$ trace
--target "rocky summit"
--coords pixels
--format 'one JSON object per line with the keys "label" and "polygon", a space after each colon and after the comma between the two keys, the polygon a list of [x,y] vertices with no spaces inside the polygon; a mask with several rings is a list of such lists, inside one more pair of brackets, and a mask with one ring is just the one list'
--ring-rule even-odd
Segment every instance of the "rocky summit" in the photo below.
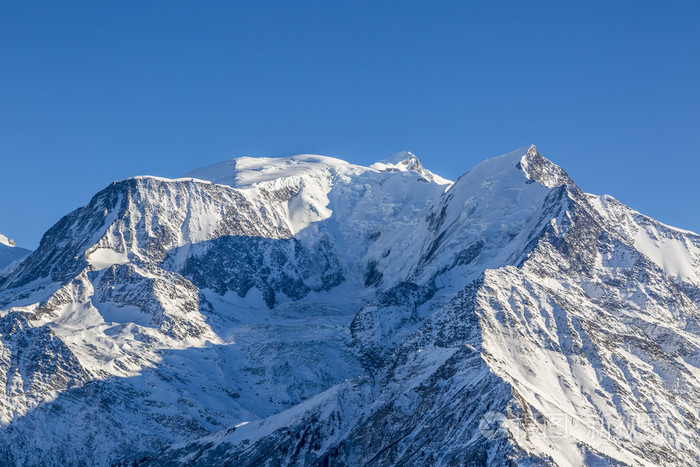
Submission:
{"label": "rocky summit", "polygon": [[0,465],[163,465],[224,466],[295,465],[644,466],[700,464],[700,235],[661,224],[611,198],[583,193],[566,173],[531,146],[482,162],[453,183],[427,170],[414,154],[403,152],[367,167],[313,154],[281,158],[240,158],[192,171],[181,178],[136,177],[111,184],[46,232],[37,250],[29,253],[2,241],[0,272]]}

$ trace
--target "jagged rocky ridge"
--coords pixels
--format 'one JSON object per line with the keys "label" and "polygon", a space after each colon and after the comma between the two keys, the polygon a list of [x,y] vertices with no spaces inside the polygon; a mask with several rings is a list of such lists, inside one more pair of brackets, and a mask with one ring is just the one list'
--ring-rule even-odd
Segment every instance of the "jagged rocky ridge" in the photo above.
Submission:
{"label": "jagged rocky ridge", "polygon": [[242,158],[193,172],[178,180],[143,177],[115,183],[48,231],[39,248],[12,273],[0,290],[3,390],[1,397],[0,460],[8,464],[108,464],[122,461],[153,465],[275,465],[279,464],[400,465],[691,465],[700,462],[698,418],[700,407],[700,236],[655,222],[608,197],[583,194],[565,172],[530,147],[483,162],[452,184],[427,171],[410,152],[366,168],[319,156],[267,159]]}

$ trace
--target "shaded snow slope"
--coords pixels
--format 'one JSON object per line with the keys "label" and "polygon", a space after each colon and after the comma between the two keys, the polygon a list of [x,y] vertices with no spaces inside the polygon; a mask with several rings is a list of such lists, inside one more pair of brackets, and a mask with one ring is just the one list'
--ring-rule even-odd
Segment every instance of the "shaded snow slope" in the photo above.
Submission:
{"label": "shaded snow slope", "polygon": [[17,268],[23,259],[27,257],[32,251],[23,248],[17,247],[13,240],[2,234],[0,234],[0,285],[2,282],[3,278],[7,277],[13,270]]}

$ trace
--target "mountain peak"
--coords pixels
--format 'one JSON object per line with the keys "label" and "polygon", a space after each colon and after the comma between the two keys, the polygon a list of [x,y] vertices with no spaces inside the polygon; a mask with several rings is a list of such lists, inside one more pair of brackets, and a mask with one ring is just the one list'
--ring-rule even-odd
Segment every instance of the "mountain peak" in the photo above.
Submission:
{"label": "mountain peak", "polygon": [[534,145],[530,145],[518,163],[518,168],[522,170],[530,180],[537,182],[550,189],[561,185],[574,185],[574,183],[565,171],[560,167],[542,156]]}
{"label": "mountain peak", "polygon": [[381,163],[394,165],[405,164],[414,164],[416,163],[422,166],[416,155],[409,151],[405,150],[395,153],[387,158],[378,162]]}
{"label": "mountain peak", "polygon": [[449,180],[443,178],[431,172],[424,167],[416,155],[409,151],[404,150],[394,154],[387,158],[371,165],[370,168],[384,172],[404,172],[411,171],[417,173],[426,179],[442,185],[451,184]]}
{"label": "mountain peak", "polygon": [[517,171],[521,172],[532,182],[536,182],[550,189],[562,185],[575,185],[566,172],[560,167],[541,155],[535,145],[527,145],[509,153],[488,159],[482,162],[461,177],[462,178],[468,175],[472,178],[476,177],[487,178],[502,177],[508,174],[514,175]]}
{"label": "mountain peak", "polygon": [[9,247],[16,247],[16,243],[14,242],[15,241],[0,233],[0,244],[2,244]]}

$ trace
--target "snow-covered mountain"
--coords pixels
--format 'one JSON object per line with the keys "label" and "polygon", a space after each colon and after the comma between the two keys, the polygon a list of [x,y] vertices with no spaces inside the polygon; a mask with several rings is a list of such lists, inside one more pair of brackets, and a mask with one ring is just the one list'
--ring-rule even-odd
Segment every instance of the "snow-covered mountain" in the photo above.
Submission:
{"label": "snow-covered mountain", "polygon": [[114,183],[48,230],[37,249],[12,272],[0,288],[0,464],[45,464],[244,465],[694,465],[700,462],[700,235],[659,224],[609,197],[583,194],[563,170],[541,156],[533,146],[481,163],[453,183],[426,170],[415,155],[405,152],[366,168],[328,157],[242,158],[194,171],[177,180],[143,176]]}
{"label": "snow-covered mountain", "polygon": [[24,258],[28,256],[31,251],[20,247],[17,247],[14,241],[0,232],[0,285],[4,280],[20,263]]}

